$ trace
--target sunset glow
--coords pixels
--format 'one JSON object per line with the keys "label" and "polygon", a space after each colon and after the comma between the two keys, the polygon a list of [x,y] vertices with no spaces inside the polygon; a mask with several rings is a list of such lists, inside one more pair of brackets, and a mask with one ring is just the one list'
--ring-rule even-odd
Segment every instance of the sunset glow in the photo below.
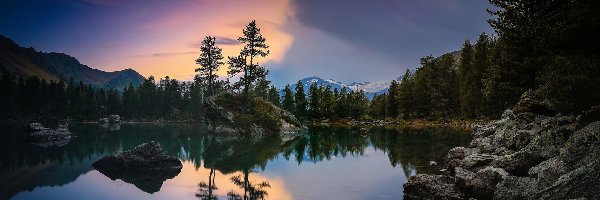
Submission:
{"label": "sunset glow", "polygon": [[[5,2],[0,17],[7,20],[0,21],[0,33],[14,39],[18,43],[44,51],[64,52],[75,57],[82,63],[98,69],[110,71],[132,68],[147,77],[153,74],[157,79],[167,76],[182,80],[191,80],[197,67],[195,60],[198,56],[200,41],[208,35],[218,38],[219,47],[223,48],[224,57],[236,55],[241,46],[236,41],[249,21],[256,20],[270,47],[271,54],[265,59],[258,61],[270,71],[270,79],[277,85],[293,82],[305,77],[316,75],[325,78],[332,78],[343,82],[392,80],[398,77],[407,68],[413,69],[418,66],[418,58],[425,55],[452,51],[467,38],[473,38],[482,31],[489,31],[485,18],[485,2],[450,1],[441,3],[433,1],[403,2],[388,0],[366,3],[359,1],[260,0],[254,1],[239,0],[223,1],[214,0],[144,1],[97,0],[78,1],[59,0],[55,1],[17,1]],[[223,66],[218,74],[224,77],[228,66]],[[416,9],[429,10],[431,13],[415,12]],[[33,15],[24,13],[38,13]]]}

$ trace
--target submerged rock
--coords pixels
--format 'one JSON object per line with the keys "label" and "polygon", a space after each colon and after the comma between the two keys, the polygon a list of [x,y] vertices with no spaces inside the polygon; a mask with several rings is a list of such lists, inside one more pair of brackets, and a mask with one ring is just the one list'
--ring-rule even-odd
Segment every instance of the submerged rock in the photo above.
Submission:
{"label": "submerged rock", "polygon": [[152,193],[159,191],[164,181],[172,178],[178,175],[183,167],[180,160],[174,156],[166,155],[158,142],[152,141],[140,145],[129,151],[126,151],[113,155],[106,156],[91,165],[100,172],[113,180],[119,179],[134,185],[145,192]]}

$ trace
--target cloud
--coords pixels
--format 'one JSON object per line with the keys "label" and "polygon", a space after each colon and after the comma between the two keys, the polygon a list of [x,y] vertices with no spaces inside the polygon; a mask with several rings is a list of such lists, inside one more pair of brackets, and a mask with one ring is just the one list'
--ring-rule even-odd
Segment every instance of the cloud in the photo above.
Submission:
{"label": "cloud", "polygon": [[[219,36],[215,36],[216,40],[215,42],[217,46],[218,45],[229,46],[233,46],[241,44],[237,39],[226,37]],[[198,49],[202,44],[202,41],[195,41],[190,43],[189,47]]]}
{"label": "cloud", "polygon": [[155,58],[163,57],[167,57],[183,55],[196,54],[200,53],[199,52],[195,52],[192,51],[188,52],[175,52],[157,53],[148,54],[134,55],[128,57],[157,57]]}
{"label": "cloud", "polygon": [[85,2],[96,5],[109,6],[115,5],[119,3],[121,1],[119,0],[85,0]]}
{"label": "cloud", "polygon": [[488,31],[489,27],[485,20],[488,15],[484,9],[489,6],[486,1],[476,2],[455,0],[451,1],[436,1],[432,0],[414,1],[383,0],[373,1],[359,1],[337,0],[318,1],[308,0],[291,0],[298,19],[302,25],[315,28],[342,40],[347,43],[356,46],[363,51],[373,51],[394,58],[413,59],[417,61],[418,57],[433,53],[437,54],[459,48],[459,44],[467,38],[472,38],[483,31]]}
{"label": "cloud", "polygon": [[216,42],[214,42],[218,45],[238,45],[241,43],[236,39],[224,37],[221,37],[217,36],[216,38]]}

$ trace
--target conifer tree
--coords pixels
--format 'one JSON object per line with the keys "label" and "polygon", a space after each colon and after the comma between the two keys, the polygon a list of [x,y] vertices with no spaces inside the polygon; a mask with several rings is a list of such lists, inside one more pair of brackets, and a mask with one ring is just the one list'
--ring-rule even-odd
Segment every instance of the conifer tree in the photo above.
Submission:
{"label": "conifer tree", "polygon": [[308,104],[302,82],[299,80],[296,85],[295,93],[294,97],[295,103],[295,115],[300,118],[303,118],[307,117],[307,108]]}
{"label": "conifer tree", "polygon": [[268,72],[264,67],[255,62],[255,58],[260,57],[266,57],[269,53],[268,47],[265,42],[266,40],[260,32],[260,28],[257,27],[255,20],[252,20],[243,31],[244,36],[237,39],[245,45],[237,57],[229,57],[228,65],[230,65],[228,73],[231,78],[243,72],[243,75],[238,83],[234,84],[237,88],[244,86],[243,93],[248,94],[253,83],[262,78],[264,79]]}
{"label": "conifer tree", "polygon": [[398,99],[399,103],[399,112],[405,119],[410,117],[412,116],[413,106],[413,98],[414,100],[413,91],[413,77],[409,69],[408,68],[402,78],[401,82],[399,86]]}
{"label": "conifer tree", "polygon": [[293,92],[290,87],[289,85],[290,84],[286,85],[283,92],[284,92],[283,102],[282,103],[283,109],[287,110],[291,112],[295,112],[296,111],[295,108],[294,96]]}
{"label": "conifer tree", "polygon": [[459,82],[460,88],[459,92],[460,104],[460,110],[462,115],[466,117],[472,117],[476,112],[476,107],[474,107],[479,105],[475,103],[476,99],[472,96],[474,92],[475,88],[473,88],[476,78],[474,74],[473,57],[473,48],[469,40],[466,40],[463,45],[461,52],[459,63]]}
{"label": "conifer tree", "polygon": [[319,85],[318,87],[316,83],[312,83],[309,88],[309,95],[308,108],[309,116],[314,119],[318,119],[321,118],[321,112],[320,114],[321,104],[321,95],[319,89]]}
{"label": "conifer tree", "polygon": [[195,69],[199,76],[202,80],[206,81],[208,95],[210,96],[214,95],[215,91],[215,83],[218,77],[216,74],[222,64],[225,64],[221,61],[223,58],[222,53],[222,49],[216,46],[215,41],[215,37],[207,36],[202,42],[200,49],[200,55],[198,59],[196,59],[196,63],[200,65],[200,68]]}
{"label": "conifer tree", "polygon": [[393,80],[390,85],[388,94],[386,98],[386,111],[384,115],[384,117],[389,117],[394,118],[398,116],[399,102],[398,104],[399,94],[399,85],[397,81]]}
{"label": "conifer tree", "polygon": [[268,100],[276,106],[280,107],[281,105],[280,95],[279,92],[275,86],[271,86],[268,92]]}

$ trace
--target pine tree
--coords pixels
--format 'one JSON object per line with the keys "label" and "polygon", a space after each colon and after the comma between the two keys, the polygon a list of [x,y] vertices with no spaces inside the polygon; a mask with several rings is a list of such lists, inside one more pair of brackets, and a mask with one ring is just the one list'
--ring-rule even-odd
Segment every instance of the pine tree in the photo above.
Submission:
{"label": "pine tree", "polygon": [[308,104],[304,90],[303,85],[301,81],[298,81],[296,85],[294,100],[295,100],[295,115],[300,118],[304,118],[307,117],[307,108]]}
{"label": "pine tree", "polygon": [[235,83],[236,87],[244,86],[244,93],[248,94],[253,83],[261,78],[264,78],[268,72],[265,68],[254,62],[256,57],[266,57],[269,53],[268,47],[265,43],[265,39],[260,32],[260,28],[257,27],[255,20],[252,20],[243,31],[244,36],[237,39],[245,45],[241,51],[239,56],[235,57],[229,57],[228,65],[230,65],[228,73],[231,78],[243,72],[243,75],[238,83]]}
{"label": "pine tree", "polygon": [[405,120],[406,119],[412,116],[412,114],[414,103],[413,98],[414,100],[413,89],[413,77],[409,69],[408,68],[402,78],[401,82],[399,86],[398,99],[399,103],[399,112],[402,116]]}
{"label": "pine tree", "polygon": [[202,67],[195,69],[195,70],[202,79],[206,81],[209,96],[214,95],[215,91],[215,83],[218,77],[215,73],[219,70],[220,66],[224,64],[221,60],[223,59],[222,53],[222,49],[215,45],[215,37],[207,36],[202,42],[200,49],[201,52],[199,57],[195,62]]}
{"label": "pine tree", "polygon": [[330,85],[327,85],[322,92],[321,101],[321,111],[324,118],[330,119],[334,118],[335,112],[334,113],[335,103],[336,98],[335,100],[334,93],[333,95],[331,89]]}
{"label": "pine tree", "polygon": [[254,89],[254,92],[255,96],[260,97],[266,100],[268,97],[269,87],[270,81],[267,80],[263,77],[262,77],[257,81],[256,86]]}
{"label": "pine tree", "polygon": [[309,88],[309,95],[308,108],[309,116],[314,119],[319,119],[321,118],[321,114],[320,110],[321,108],[321,94],[319,88],[316,83],[312,83]]}
{"label": "pine tree", "polygon": [[281,104],[280,95],[278,90],[275,86],[271,86],[268,92],[268,100],[273,104],[276,106],[281,107]]}
{"label": "pine tree", "polygon": [[287,110],[291,112],[295,112],[296,111],[295,108],[294,95],[289,85],[290,84],[286,85],[283,92],[284,92],[284,96],[282,104],[283,108],[283,109]]}
{"label": "pine tree", "polygon": [[393,80],[390,85],[388,94],[386,98],[386,111],[384,117],[389,117],[394,118],[398,116],[399,104],[398,102],[399,98],[399,85],[397,81]]}
{"label": "pine tree", "polygon": [[460,104],[460,110],[462,115],[466,117],[472,117],[476,112],[476,107],[474,107],[479,105],[474,103],[476,97],[472,96],[475,90],[473,82],[475,82],[476,78],[474,74],[473,59],[473,48],[469,40],[466,40],[462,47],[461,52],[459,63],[459,82],[460,88],[459,92]]}

